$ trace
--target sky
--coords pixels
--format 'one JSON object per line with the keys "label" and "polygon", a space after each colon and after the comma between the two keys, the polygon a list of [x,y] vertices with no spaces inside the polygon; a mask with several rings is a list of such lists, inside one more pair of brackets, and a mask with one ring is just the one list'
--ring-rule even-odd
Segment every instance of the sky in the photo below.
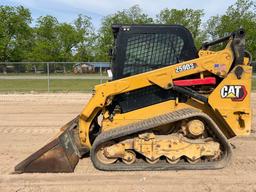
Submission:
{"label": "sky", "polygon": [[22,5],[27,8],[29,8],[32,14],[34,21],[40,16],[51,15],[56,17],[59,22],[71,22],[76,19],[78,14],[83,14],[91,17],[94,25],[97,30],[100,26],[101,21],[104,16],[115,13],[117,11],[125,9],[137,4],[142,8],[144,12],[153,17],[159,13],[162,9],[167,8],[185,9],[186,8],[199,9],[203,9],[205,13],[203,20],[205,21],[211,16],[219,14],[223,14],[229,6],[235,3],[235,0],[0,0],[0,5],[6,5],[15,6]]}

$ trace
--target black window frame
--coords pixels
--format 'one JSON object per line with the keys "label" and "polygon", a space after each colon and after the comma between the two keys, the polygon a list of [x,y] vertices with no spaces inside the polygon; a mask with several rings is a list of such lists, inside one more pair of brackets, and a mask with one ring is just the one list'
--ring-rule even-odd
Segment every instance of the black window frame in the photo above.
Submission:
{"label": "black window frame", "polygon": [[[192,36],[188,29],[180,25],[165,25],[151,24],[149,25],[113,25],[112,27],[115,39],[114,54],[113,53],[112,64],[113,80],[118,79],[125,77],[127,76],[123,74],[123,73],[126,55],[126,51],[129,37],[135,34],[146,34],[150,33],[161,34],[167,33],[168,34],[175,34],[179,36],[183,39],[184,45],[182,50],[182,54],[180,59],[183,61],[194,59],[198,57],[197,50],[196,50]],[[159,68],[162,67],[175,64],[176,63],[171,63],[167,64],[163,64],[163,66],[159,66]]]}

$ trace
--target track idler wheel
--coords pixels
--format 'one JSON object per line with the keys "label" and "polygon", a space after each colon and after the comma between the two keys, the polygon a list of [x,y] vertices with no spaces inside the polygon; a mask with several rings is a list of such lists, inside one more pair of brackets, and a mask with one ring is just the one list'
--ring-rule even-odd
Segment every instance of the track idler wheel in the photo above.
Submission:
{"label": "track idler wheel", "polygon": [[196,163],[200,162],[201,159],[200,158],[196,159],[192,159],[188,158],[186,160],[189,162],[187,163],[194,164],[198,164]]}
{"label": "track idler wheel", "polygon": [[135,163],[136,159],[136,153],[132,150],[126,150],[125,155],[125,156],[122,160],[125,164],[129,165]]}
{"label": "track idler wheel", "polygon": [[109,142],[105,144],[105,145],[98,149],[98,152],[97,150],[96,155],[100,162],[104,164],[111,164],[116,162],[117,160],[117,158],[112,157],[108,157],[107,151],[106,148],[114,144],[114,142]]}
{"label": "track idler wheel", "polygon": [[169,164],[177,164],[180,160],[180,158],[175,159],[171,159],[167,157],[166,160]]}
{"label": "track idler wheel", "polygon": [[153,160],[149,158],[146,158],[146,161],[150,164],[156,164],[159,160],[159,158],[153,159]]}

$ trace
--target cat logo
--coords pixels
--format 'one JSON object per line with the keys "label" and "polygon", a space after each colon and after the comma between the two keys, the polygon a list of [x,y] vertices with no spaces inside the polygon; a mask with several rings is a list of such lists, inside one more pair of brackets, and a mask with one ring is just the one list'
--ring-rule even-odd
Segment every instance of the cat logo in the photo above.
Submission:
{"label": "cat logo", "polygon": [[247,92],[244,85],[227,85],[223,86],[223,87],[220,92],[222,98],[229,98],[233,101],[243,101],[247,94]]}

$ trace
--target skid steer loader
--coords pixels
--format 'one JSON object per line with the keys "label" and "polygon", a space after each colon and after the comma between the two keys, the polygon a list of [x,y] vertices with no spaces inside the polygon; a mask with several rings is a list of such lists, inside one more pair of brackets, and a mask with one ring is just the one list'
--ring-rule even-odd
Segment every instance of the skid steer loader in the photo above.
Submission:
{"label": "skid steer loader", "polygon": [[[88,154],[95,168],[102,170],[145,170],[216,169],[225,167],[229,162],[232,151],[228,139],[237,136],[250,135],[252,114],[250,104],[252,70],[251,63],[252,57],[245,49],[245,31],[240,29],[225,37],[203,44],[201,49],[197,52],[190,32],[182,26],[176,25],[112,25],[114,37],[114,46],[111,52],[112,58],[112,67],[113,79],[105,83],[95,86],[92,96],[81,114],[61,128],[61,132],[48,144],[30,156],[15,167],[15,173],[32,172],[73,172],[78,160]],[[225,47],[221,50],[215,51],[211,48],[215,45]]]}

